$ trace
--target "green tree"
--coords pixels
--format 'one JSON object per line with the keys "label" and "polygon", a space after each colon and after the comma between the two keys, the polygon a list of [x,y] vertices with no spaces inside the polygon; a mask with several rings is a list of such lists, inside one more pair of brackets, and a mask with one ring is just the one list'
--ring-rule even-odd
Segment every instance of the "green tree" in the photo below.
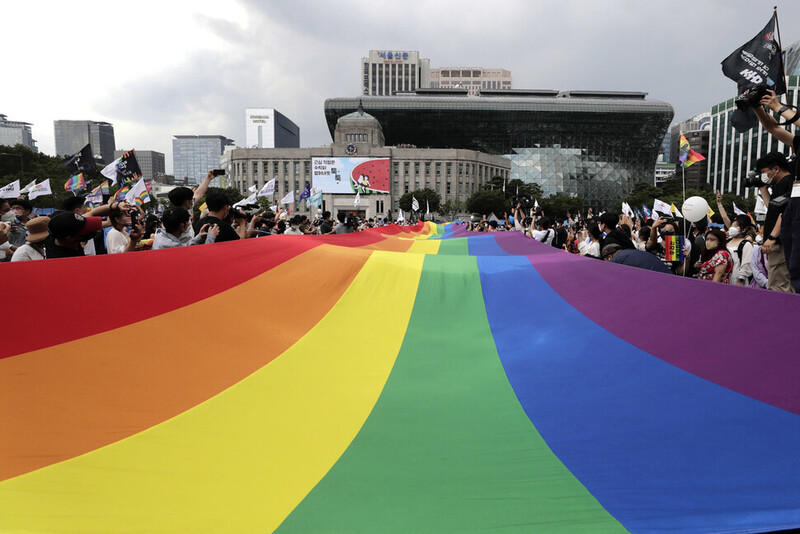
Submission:
{"label": "green tree", "polygon": [[453,199],[451,199],[446,202],[437,210],[440,215],[448,221],[451,221],[455,219],[459,213],[463,212],[466,208],[466,203]]}
{"label": "green tree", "polygon": [[504,198],[510,202],[517,194],[517,190],[520,196],[527,196],[532,199],[541,199],[544,195],[542,190],[539,184],[523,182],[522,180],[518,179],[507,180],[499,176],[495,176],[486,182],[481,188],[485,191],[491,191],[498,190],[502,192],[504,182],[505,188]]}
{"label": "green tree", "polygon": [[579,212],[583,210],[585,200],[581,197],[574,197],[561,193],[559,193],[542,200],[540,204],[544,212],[548,217],[553,218],[559,217],[566,218],[568,213],[574,217]]}
{"label": "green tree", "polygon": [[441,200],[440,194],[430,188],[426,188],[409,192],[400,197],[399,202],[400,209],[404,211],[412,211],[412,197],[416,198],[419,204],[419,209],[417,212],[418,215],[426,213],[426,200],[429,204],[431,213],[439,211]]}
{"label": "green tree", "polygon": [[[13,147],[0,145],[0,174],[0,188],[16,180],[20,180],[20,187],[23,187],[35,179],[37,183],[49,179],[53,194],[39,197],[32,201],[34,208],[61,208],[64,199],[72,194],[64,191],[64,184],[70,177],[70,173],[61,162],[61,158],[34,152],[19,143]],[[85,173],[86,180],[92,180],[95,173]]]}
{"label": "green tree", "polygon": [[499,216],[508,211],[510,206],[505,199],[502,190],[483,190],[474,192],[469,198],[466,203],[466,208],[468,212],[480,215],[490,215],[492,212]]}

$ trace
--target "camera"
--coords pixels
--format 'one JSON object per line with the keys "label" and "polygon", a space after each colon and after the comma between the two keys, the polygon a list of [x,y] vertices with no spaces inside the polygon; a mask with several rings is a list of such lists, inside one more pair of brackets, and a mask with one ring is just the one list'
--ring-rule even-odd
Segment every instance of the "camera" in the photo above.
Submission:
{"label": "camera", "polygon": [[512,203],[512,208],[516,208],[519,203],[520,209],[526,212],[532,208],[533,203],[530,197],[526,195],[520,195],[514,197]]}
{"label": "camera", "polygon": [[229,211],[229,215],[234,219],[246,219],[248,218],[247,214],[236,208],[231,207]]}
{"label": "camera", "polygon": [[760,173],[755,170],[750,170],[747,174],[745,178],[741,184],[745,187],[755,187],[759,188],[764,186],[767,184],[764,184],[760,177]]}
{"label": "camera", "polygon": [[222,176],[226,175],[226,171],[223,169],[215,169],[211,172],[213,172],[213,176]]}
{"label": "camera", "polygon": [[749,108],[758,106],[761,100],[767,93],[767,86],[762,83],[749,88],[740,94],[735,100],[736,107],[740,110],[745,110]]}

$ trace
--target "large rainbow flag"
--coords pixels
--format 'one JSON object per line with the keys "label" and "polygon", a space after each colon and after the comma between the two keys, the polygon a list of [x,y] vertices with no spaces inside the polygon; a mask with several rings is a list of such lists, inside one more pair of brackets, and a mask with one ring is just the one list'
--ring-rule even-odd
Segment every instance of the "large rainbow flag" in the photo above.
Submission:
{"label": "large rainbow flag", "polygon": [[[70,533],[219,532],[759,532],[800,527],[800,333],[773,320],[800,317],[800,297],[685,279],[570,255],[515,233],[470,234],[460,225],[424,224],[329,236],[279,236],[171,250],[1,265],[7,301],[43,303],[48,314],[12,323],[0,346],[0,532]],[[137,299],[107,293],[87,304],[89,287],[119,287],[119,280],[137,280],[148,272],[148,292]],[[86,284],[75,284],[76,268]]]}

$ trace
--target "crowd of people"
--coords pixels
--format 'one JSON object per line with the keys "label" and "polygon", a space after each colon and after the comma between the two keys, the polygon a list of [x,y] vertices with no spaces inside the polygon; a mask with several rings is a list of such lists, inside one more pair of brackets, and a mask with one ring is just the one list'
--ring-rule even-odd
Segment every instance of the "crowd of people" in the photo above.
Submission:
{"label": "crowd of people", "polygon": [[[85,208],[85,196],[75,196],[65,199],[62,209],[49,216],[34,216],[32,204],[24,196],[13,200],[0,199],[0,261],[24,261],[103,254],[114,254],[146,250],[154,250],[276,235],[338,234],[355,232],[390,223],[384,219],[363,219],[341,211],[335,221],[327,210],[313,220],[305,215],[291,215],[282,209],[264,210],[248,213],[232,206],[230,199],[222,192],[206,190],[214,174],[210,171],[205,180],[194,190],[187,187],[175,187],[168,195],[171,206],[158,215],[147,213],[138,205],[110,200],[105,205],[91,209]],[[194,208],[205,196],[205,209],[201,212]]]}
{"label": "crowd of people", "polygon": [[[706,218],[694,223],[657,213],[654,219],[643,219],[607,212],[594,216],[590,209],[585,217],[551,218],[539,208],[529,209],[519,202],[503,220],[470,219],[468,229],[475,232],[515,231],[543,243],[571,253],[660,272],[728,284],[795,293],[800,289],[800,262],[788,261],[782,245],[792,237],[792,219],[781,220],[792,186],[789,162],[782,153],[771,152],[757,161],[764,186],[760,192],[768,209],[762,224],[741,213],[730,219],[717,194],[717,209],[725,224],[711,226]],[[327,210],[313,220],[305,215],[291,215],[281,209],[246,212],[235,208],[223,192],[206,191],[213,176],[210,171],[208,177],[194,190],[187,187],[175,187],[168,195],[171,206],[159,215],[145,213],[140,206],[114,201],[87,211],[81,196],[67,198],[62,209],[49,216],[32,217],[33,209],[28,199],[0,200],[0,254],[3,261],[22,261],[163,249],[277,235],[337,234],[354,232],[391,223],[388,219],[362,219],[341,211],[335,221]],[[682,247],[683,259],[668,255],[664,244],[671,244],[677,236]],[[202,213],[194,208],[204,196],[205,208]]]}

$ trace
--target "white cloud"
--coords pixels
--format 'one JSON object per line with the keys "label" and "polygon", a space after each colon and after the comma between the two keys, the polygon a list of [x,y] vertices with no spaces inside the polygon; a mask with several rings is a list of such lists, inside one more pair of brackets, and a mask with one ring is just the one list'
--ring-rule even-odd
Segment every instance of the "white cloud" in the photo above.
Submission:
{"label": "white cloud", "polygon": [[[11,14],[4,30],[4,42],[17,44],[3,56],[6,79],[0,86],[0,111],[10,118],[34,123],[33,132],[43,152],[54,153],[53,121],[59,119],[105,120],[114,124],[118,148],[150,149],[165,152],[171,168],[171,140],[173,134],[220,134],[244,143],[244,107],[276,107],[300,126],[303,146],[315,146],[331,142],[322,110],[325,98],[357,95],[359,90],[359,60],[371,49],[418,50],[432,65],[502,67],[512,71],[515,86],[525,88],[626,90],[643,91],[674,106],[679,121],[735,94],[735,84],[722,76],[719,63],[732,50],[753,36],[771,16],[771,7],[754,2],[717,0],[693,4],[623,0],[595,1],[502,1],[477,3],[448,1],[404,4],[382,0],[300,1],[142,1],[133,3],[91,1],[18,3],[2,8]],[[784,44],[800,39],[800,2],[779,1]]]}

